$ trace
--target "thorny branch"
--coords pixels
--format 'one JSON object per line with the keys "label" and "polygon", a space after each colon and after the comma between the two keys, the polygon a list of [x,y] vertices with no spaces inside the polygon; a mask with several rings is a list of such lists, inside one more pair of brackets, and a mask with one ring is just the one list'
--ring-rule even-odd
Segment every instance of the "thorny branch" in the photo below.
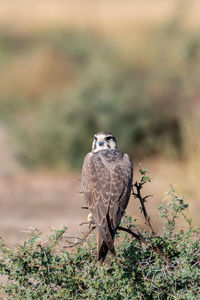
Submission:
{"label": "thorny branch", "polygon": [[[85,242],[89,235],[93,232],[96,227],[93,220],[92,220],[88,222],[84,222],[78,225],[81,226],[87,224],[89,225],[89,230],[82,238],[76,237],[63,236],[66,241],[67,245],[64,245],[64,248],[72,248]],[[77,240],[74,242],[75,241],[71,241],[68,239],[72,239],[75,240],[73,239]]]}
{"label": "thorny branch", "polygon": [[[147,213],[146,209],[145,204],[144,205],[146,199],[152,196],[153,195],[148,195],[144,197],[143,198],[141,194],[141,190],[143,186],[144,185],[140,182],[139,184],[136,180],[136,182],[132,187],[132,193],[135,198],[138,198],[141,204],[141,209],[147,223],[146,223],[149,227],[151,230],[151,232],[153,236],[155,235],[155,231],[154,231],[152,226],[150,222],[150,218]],[[136,188],[136,192],[134,191],[134,187]]]}
{"label": "thorny branch", "polygon": [[80,208],[85,209],[89,209],[88,206],[83,206]]}
{"label": "thorny branch", "polygon": [[123,226],[118,226],[118,228],[116,229],[123,231],[124,231],[130,234],[134,237],[139,240],[141,240],[142,236],[135,233],[129,228],[121,227]]}

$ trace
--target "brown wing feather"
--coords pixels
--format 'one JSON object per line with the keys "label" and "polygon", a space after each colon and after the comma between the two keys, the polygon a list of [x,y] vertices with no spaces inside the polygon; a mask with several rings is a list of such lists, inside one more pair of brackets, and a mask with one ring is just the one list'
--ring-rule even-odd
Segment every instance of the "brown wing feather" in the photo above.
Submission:
{"label": "brown wing feather", "polygon": [[107,216],[109,204],[109,197],[111,180],[110,179],[110,173],[108,169],[103,165],[101,158],[94,154],[89,154],[85,158],[83,166],[82,177],[83,191],[89,207],[97,227],[103,239],[107,245],[109,249],[113,249],[113,239],[110,232],[107,220]]}
{"label": "brown wing feather", "polygon": [[95,153],[89,153],[85,158],[83,166],[82,177],[83,191],[98,229],[102,237],[109,249],[113,249],[114,237],[116,229],[120,222],[123,213],[127,206],[130,196],[132,181],[132,164],[128,155],[123,155],[119,150],[111,151],[102,151]]}
{"label": "brown wing feather", "polygon": [[112,229],[115,233],[115,231],[121,220],[121,218],[128,204],[128,203],[130,196],[132,186],[133,170],[132,164],[131,160],[129,156],[125,154],[120,164],[117,164],[114,169],[113,176],[111,192],[111,200],[110,204],[109,215]]}

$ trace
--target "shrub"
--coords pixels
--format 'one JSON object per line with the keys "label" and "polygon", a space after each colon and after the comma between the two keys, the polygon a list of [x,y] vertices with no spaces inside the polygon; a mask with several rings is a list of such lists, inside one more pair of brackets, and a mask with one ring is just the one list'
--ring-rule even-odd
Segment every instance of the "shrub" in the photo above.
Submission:
{"label": "shrub", "polygon": [[[110,257],[110,262],[100,267],[97,262],[96,251],[96,246],[93,241],[78,245],[75,251],[70,252],[63,248],[63,238],[66,232],[66,227],[55,231],[45,243],[40,240],[41,233],[36,230],[32,231],[28,240],[12,249],[8,249],[5,243],[1,240],[0,274],[7,277],[7,281],[1,284],[1,290],[12,299],[200,299],[200,289],[199,285],[200,279],[200,257],[199,238],[200,228],[196,228],[191,225],[191,220],[187,217],[185,212],[188,206],[182,197],[177,197],[173,188],[169,193],[170,199],[161,205],[159,209],[164,222],[163,233],[155,235],[147,232],[139,233],[140,239],[135,239],[120,232],[118,236],[119,242],[116,247],[116,257]],[[185,230],[176,231],[176,218],[181,215],[185,220]],[[127,231],[136,228],[135,221],[127,217]],[[145,170],[140,185],[141,189],[149,179]]]}

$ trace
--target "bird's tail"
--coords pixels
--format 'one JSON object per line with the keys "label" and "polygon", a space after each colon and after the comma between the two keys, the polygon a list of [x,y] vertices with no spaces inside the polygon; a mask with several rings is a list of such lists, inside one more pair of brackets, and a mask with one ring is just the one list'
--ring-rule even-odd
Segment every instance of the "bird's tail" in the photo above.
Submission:
{"label": "bird's tail", "polygon": [[97,234],[97,242],[98,252],[98,256],[99,264],[102,265],[106,257],[109,250],[110,250],[110,251],[114,256],[115,254],[114,244],[112,247],[108,247],[107,245],[101,236],[99,232]]}

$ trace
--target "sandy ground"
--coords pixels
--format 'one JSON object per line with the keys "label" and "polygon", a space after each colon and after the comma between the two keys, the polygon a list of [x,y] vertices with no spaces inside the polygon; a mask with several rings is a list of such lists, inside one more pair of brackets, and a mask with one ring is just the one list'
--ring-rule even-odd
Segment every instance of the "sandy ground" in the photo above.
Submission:
{"label": "sandy ground", "polygon": [[80,189],[80,185],[76,176],[52,177],[48,175],[34,174],[25,174],[14,177],[8,176],[0,179],[0,204],[1,208],[0,215],[0,234],[9,244],[13,244],[25,238],[26,234],[21,231],[27,231],[29,226],[36,228],[43,232],[48,233],[50,232],[52,227],[58,228],[63,225],[68,226],[70,234],[79,231],[77,224],[85,220],[87,213],[80,209],[80,205],[84,205],[82,194],[79,193]]}
{"label": "sandy ground", "polygon": [[67,226],[71,232],[78,231],[76,224],[85,219],[86,212],[80,209],[80,206],[84,204],[82,194],[78,193],[81,189],[80,174],[60,175],[58,176],[40,172],[30,173],[23,169],[17,162],[14,155],[12,145],[9,140],[8,134],[4,128],[0,126],[0,234],[5,240],[10,245],[25,239],[26,235],[22,231],[27,230],[29,226],[37,228],[42,232],[49,233],[53,226],[58,228],[63,225]]}

